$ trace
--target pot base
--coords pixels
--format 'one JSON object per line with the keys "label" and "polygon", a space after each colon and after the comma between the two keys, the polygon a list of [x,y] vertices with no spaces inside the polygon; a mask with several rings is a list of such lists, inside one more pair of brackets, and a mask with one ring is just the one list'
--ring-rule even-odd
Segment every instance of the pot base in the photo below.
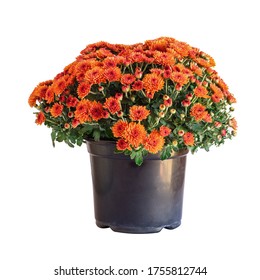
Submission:
{"label": "pot base", "polygon": [[154,233],[158,233],[163,229],[173,230],[181,225],[181,221],[177,222],[172,223],[174,224],[169,225],[154,227],[140,227],[132,226],[134,227],[128,226],[130,227],[125,226],[107,225],[101,222],[96,221],[96,225],[100,228],[106,229],[104,228],[109,228],[115,232],[125,233],[138,234]]}

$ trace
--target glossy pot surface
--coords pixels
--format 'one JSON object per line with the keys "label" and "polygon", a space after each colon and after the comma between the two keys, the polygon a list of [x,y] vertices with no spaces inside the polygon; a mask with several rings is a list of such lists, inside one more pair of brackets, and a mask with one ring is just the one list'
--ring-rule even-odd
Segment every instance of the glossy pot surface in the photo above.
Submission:
{"label": "glossy pot surface", "polygon": [[97,226],[104,228],[109,227],[113,230],[118,232],[133,233],[148,233],[159,232],[162,228],[173,229],[181,225],[185,173],[187,150],[175,154],[169,159],[162,161],[158,155],[148,155],[141,166],[137,166],[129,157],[122,154],[114,154],[115,143],[111,141],[87,141],[87,146],[90,156],[94,198],[95,216]]}

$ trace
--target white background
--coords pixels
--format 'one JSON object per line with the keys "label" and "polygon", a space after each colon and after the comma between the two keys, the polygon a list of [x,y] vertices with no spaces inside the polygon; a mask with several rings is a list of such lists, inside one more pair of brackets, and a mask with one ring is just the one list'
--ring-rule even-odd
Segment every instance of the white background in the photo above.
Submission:
{"label": "white background", "polygon": [[[238,1],[185,1],[163,0],[135,1],[104,0],[16,1],[8,0],[0,3],[0,18],[1,38],[0,49],[1,105],[0,156],[1,160],[0,227],[0,278],[5,280],[14,279],[38,280],[69,279],[104,279],[107,277],[54,277],[54,269],[61,265],[65,268],[76,266],[84,268],[99,267],[131,268],[146,269],[150,266],[207,266],[208,276],[173,277],[167,276],[155,279],[259,279],[259,267],[260,234],[259,225],[259,136],[259,64],[259,28],[260,24],[257,0]],[[109,229],[103,230],[95,227],[89,159],[86,147],[72,149],[63,144],[57,144],[56,149],[52,148],[49,129],[34,123],[33,110],[27,104],[28,96],[39,82],[51,79],[76,57],[85,46],[102,40],[114,43],[135,43],[162,36],[169,36],[188,43],[210,54],[216,61],[216,69],[237,99],[235,115],[239,123],[238,137],[218,148],[214,148],[208,153],[202,151],[188,156],[182,226],[173,231],[163,230],[159,234],[137,235],[115,233]],[[137,277],[112,277],[109,279],[144,279],[144,274]]]}

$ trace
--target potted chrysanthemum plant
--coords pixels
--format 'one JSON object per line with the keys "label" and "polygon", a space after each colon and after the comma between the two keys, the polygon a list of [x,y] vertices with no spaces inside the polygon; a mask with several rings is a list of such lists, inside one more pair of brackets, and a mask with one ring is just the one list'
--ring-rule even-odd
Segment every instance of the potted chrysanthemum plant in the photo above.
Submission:
{"label": "potted chrysanthemum plant", "polygon": [[29,106],[37,108],[36,121],[38,125],[44,124],[52,129],[51,136],[53,143],[63,141],[72,147],[86,142],[90,156],[94,192],[96,224],[100,227],[110,227],[115,231],[140,233],[149,232],[157,232],[164,228],[174,228],[180,225],[181,221],[186,157],[188,151],[194,152],[201,148],[208,151],[211,146],[218,146],[236,134],[237,124],[232,114],[236,100],[229,90],[227,85],[214,69],[215,63],[212,57],[198,49],[172,38],[163,37],[132,45],[112,44],[101,42],[88,45],[77,58],[52,80],[42,82],[34,89],[29,98]]}

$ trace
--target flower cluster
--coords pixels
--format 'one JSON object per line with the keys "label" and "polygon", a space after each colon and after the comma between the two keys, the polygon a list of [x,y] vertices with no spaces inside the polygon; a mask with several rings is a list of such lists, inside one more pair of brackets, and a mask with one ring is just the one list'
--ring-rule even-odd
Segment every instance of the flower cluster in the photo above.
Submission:
{"label": "flower cluster", "polygon": [[232,115],[233,108],[231,104],[236,102],[235,97],[230,93],[226,84],[213,69],[215,62],[211,56],[187,44],[168,37],[163,37],[132,45],[112,44],[105,42],[100,42],[88,45],[77,58],[52,80],[41,82],[32,92],[28,101],[30,106],[38,109],[36,116],[36,125],[44,124],[52,129],[52,141],[65,141],[69,146],[80,145],[89,137],[95,140],[108,139],[116,141],[116,151],[126,153],[140,165],[144,156],[148,153],[160,153],[162,159],[169,158],[173,151],[179,151],[187,148],[193,152],[200,148],[208,150],[210,146],[223,144],[226,138],[231,138],[236,134],[237,126],[236,120]]}

